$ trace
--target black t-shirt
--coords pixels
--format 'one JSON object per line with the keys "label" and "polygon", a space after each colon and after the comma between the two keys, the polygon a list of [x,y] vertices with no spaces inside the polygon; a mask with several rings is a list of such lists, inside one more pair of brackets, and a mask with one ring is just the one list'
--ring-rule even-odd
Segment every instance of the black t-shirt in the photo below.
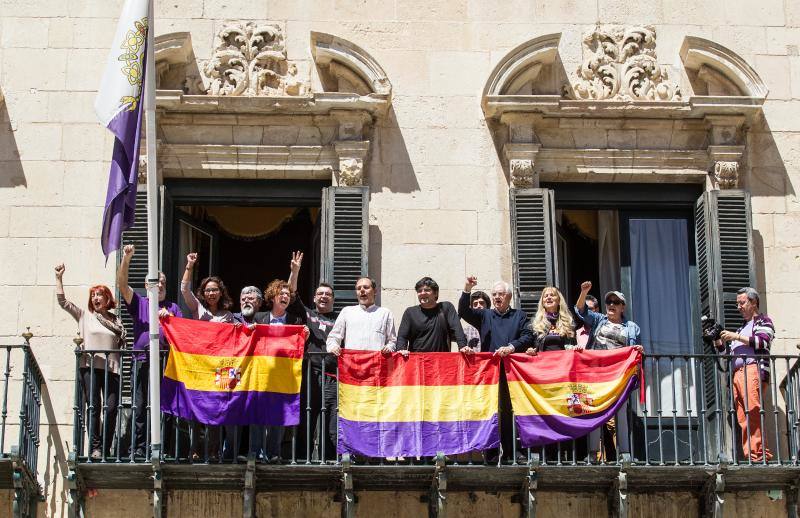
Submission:
{"label": "black t-shirt", "polygon": [[407,349],[413,352],[449,352],[451,333],[460,348],[466,346],[467,342],[456,311],[452,303],[448,302],[440,302],[434,308],[426,309],[418,305],[407,308],[403,315],[398,332],[397,349]]}
{"label": "black t-shirt", "polygon": [[[306,343],[306,352],[322,353],[326,352],[326,341],[338,315],[337,311],[324,314],[319,313],[316,309],[305,306],[298,294],[287,310],[291,309],[292,311],[301,315],[304,323],[309,329],[310,333]],[[325,356],[319,354],[307,355],[313,367],[320,370],[322,366],[323,357],[326,357],[326,371],[330,372],[334,372],[336,363],[335,359],[330,355]]]}

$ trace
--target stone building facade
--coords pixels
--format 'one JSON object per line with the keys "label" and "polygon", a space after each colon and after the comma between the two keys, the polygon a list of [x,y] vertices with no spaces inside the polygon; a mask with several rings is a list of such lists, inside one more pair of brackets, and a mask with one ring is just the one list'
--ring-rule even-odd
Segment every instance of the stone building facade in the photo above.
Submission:
{"label": "stone building facade", "polygon": [[[223,221],[268,217],[247,211],[254,206],[309,208],[307,248],[316,248],[307,276],[331,279],[344,302],[350,263],[379,280],[381,303],[398,314],[416,301],[412,288],[419,276],[430,275],[441,284],[441,299],[455,301],[468,274],[478,275],[482,287],[497,279],[515,281],[517,304],[531,304],[544,282],[574,294],[580,275],[592,270],[599,284],[632,289],[631,271],[607,275],[581,265],[562,229],[598,226],[598,213],[618,208],[626,222],[644,210],[680,211],[706,197],[699,209],[707,218],[730,193],[742,193],[738,219],[748,225],[740,236],[752,254],[742,273],[719,266],[712,279],[750,279],[762,294],[762,308],[776,321],[775,353],[794,354],[800,333],[792,311],[800,286],[796,272],[800,245],[800,3],[781,0],[596,2],[359,0],[156,1],[156,57],[158,89],[158,171],[162,192],[162,266],[176,287],[186,245],[208,246],[210,258],[226,237],[201,231],[210,220],[202,205],[249,208],[233,215],[215,214],[220,226],[235,234]],[[75,324],[55,302],[53,265],[66,262],[67,297],[82,300],[89,285],[114,284],[115,260],[104,261],[98,240],[113,136],[95,121],[93,103],[121,6],[121,0],[0,0],[0,294],[6,302],[0,321],[0,344],[16,343],[27,326],[46,381],[39,475],[45,498],[39,512],[49,516],[67,515],[66,461],[72,439]],[[724,313],[731,289],[702,289],[694,279],[687,288],[693,309]],[[355,241],[336,241],[335,207],[348,207],[347,195],[364,219]],[[300,496],[295,503],[259,500],[259,510],[266,514],[321,512],[332,500],[313,502]],[[509,499],[481,497],[477,502],[456,502],[465,510],[516,513]],[[717,239],[721,228],[700,229],[694,210],[687,216],[689,255],[694,257],[695,241]],[[102,514],[123,495],[102,493],[88,505]],[[182,516],[178,510],[226,503],[180,503],[178,494],[170,496],[170,516]],[[133,509],[149,509],[146,491],[123,496]],[[764,495],[738,495],[763,507],[771,505]],[[527,214],[537,221],[535,235],[526,237]],[[588,498],[571,500],[576,510],[592,505]],[[355,260],[340,247],[353,245],[360,251]],[[529,264],[548,265],[542,273],[526,269]]]}

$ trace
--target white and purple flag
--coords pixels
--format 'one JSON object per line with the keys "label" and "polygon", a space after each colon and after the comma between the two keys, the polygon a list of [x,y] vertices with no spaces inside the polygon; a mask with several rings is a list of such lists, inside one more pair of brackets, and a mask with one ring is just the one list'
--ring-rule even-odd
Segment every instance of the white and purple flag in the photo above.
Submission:
{"label": "white and purple flag", "polygon": [[145,57],[148,22],[148,0],[126,0],[119,21],[95,104],[95,110],[99,120],[116,136],[110,170],[108,188],[103,217],[101,243],[106,259],[114,251],[120,248],[122,232],[132,226],[134,222],[144,85]]}

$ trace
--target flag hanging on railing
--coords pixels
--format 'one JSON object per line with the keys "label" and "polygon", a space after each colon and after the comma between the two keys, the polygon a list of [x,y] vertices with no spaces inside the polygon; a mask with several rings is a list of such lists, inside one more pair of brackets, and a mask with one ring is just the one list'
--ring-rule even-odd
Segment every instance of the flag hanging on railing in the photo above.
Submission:
{"label": "flag hanging on railing", "polygon": [[371,457],[396,457],[433,456],[440,452],[450,455],[498,447],[499,439],[497,407],[500,359],[488,353],[481,353],[469,356],[449,353],[411,353],[407,359],[398,353],[390,355],[345,349],[339,360],[338,453],[354,453]]}
{"label": "flag hanging on railing", "polygon": [[257,325],[253,331],[245,326],[169,317],[162,320],[163,331],[170,345],[170,350],[161,385],[161,404],[163,412],[209,425],[274,425],[291,426],[299,423],[299,405],[305,330],[303,326],[277,326]]}
{"label": "flag hanging on railing", "polygon": [[575,439],[584,436],[610,419],[625,403],[631,390],[638,385],[641,353],[630,346],[609,351],[558,351],[541,353],[537,356],[517,355],[508,356],[504,360],[517,429],[523,447],[535,447],[559,441]]}
{"label": "flag hanging on railing", "polygon": [[119,20],[95,103],[95,109],[98,120],[115,135],[101,234],[101,246],[106,258],[120,247],[121,233],[132,226],[134,222],[142,113],[142,96],[144,89],[145,51],[148,23],[148,0],[126,0]]}

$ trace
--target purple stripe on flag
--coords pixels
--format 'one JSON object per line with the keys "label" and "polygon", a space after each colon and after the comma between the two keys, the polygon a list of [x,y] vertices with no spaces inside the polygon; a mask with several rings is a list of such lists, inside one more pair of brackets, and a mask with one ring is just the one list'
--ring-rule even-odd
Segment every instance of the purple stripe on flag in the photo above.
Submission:
{"label": "purple stripe on flag", "polygon": [[212,392],[186,389],[183,383],[164,377],[161,386],[161,404],[163,412],[209,425],[241,425],[292,426],[299,424],[300,394],[292,394],[252,391],[228,391]]}
{"label": "purple stripe on flag", "polygon": [[571,417],[563,415],[528,415],[524,416],[516,415],[515,420],[519,436],[523,447],[536,447],[561,441],[577,439],[586,435],[594,429],[605,423],[612,417],[627,403],[629,393],[638,383],[638,376],[632,376],[619,399],[610,407],[603,412],[594,414]]}
{"label": "purple stripe on flag", "polygon": [[[115,136],[114,146],[109,175],[109,180],[105,205],[101,235],[101,247],[106,258],[121,246],[121,233],[134,225],[141,133],[143,97],[143,88],[135,111],[124,109],[109,122],[108,128]],[[142,71],[146,67],[142,59]]]}
{"label": "purple stripe on flag", "polygon": [[372,422],[352,421],[338,417],[338,453],[353,453],[371,457],[393,457],[434,456],[439,452],[449,455],[453,455],[497,447],[500,441],[499,436],[498,418],[496,414],[489,420],[478,421],[430,422],[426,421],[404,422]]}

